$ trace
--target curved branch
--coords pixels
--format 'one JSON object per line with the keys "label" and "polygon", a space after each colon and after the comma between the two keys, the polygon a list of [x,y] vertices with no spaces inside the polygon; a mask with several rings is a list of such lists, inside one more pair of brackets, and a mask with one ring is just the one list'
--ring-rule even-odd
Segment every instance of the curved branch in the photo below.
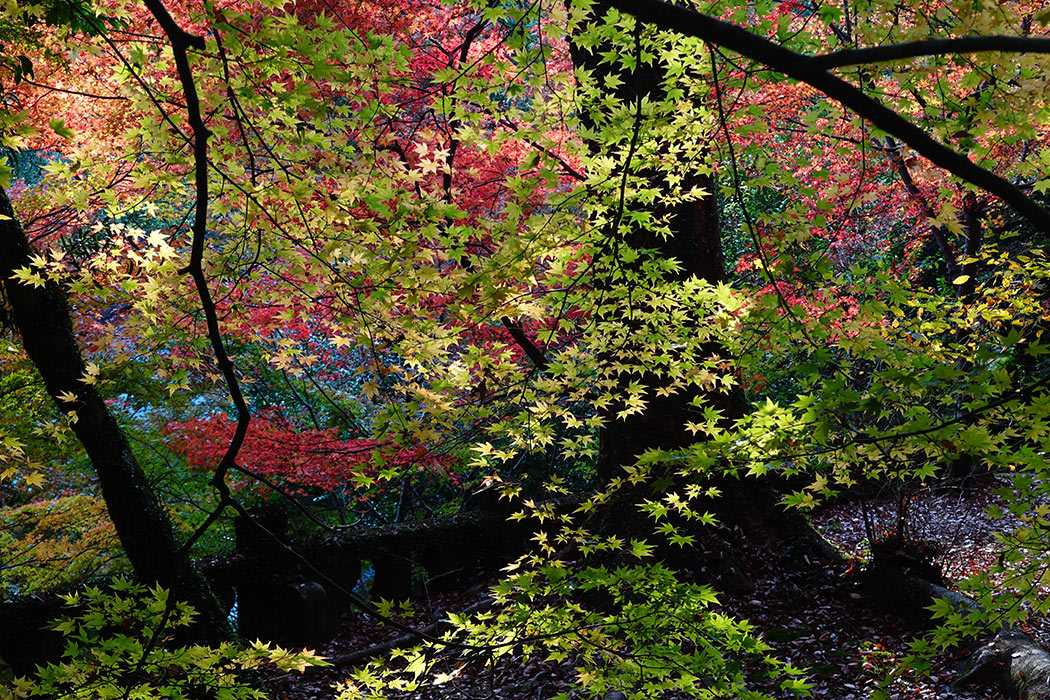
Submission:
{"label": "curved branch", "polygon": [[936,140],[919,127],[846,81],[831,74],[815,63],[813,59],[785,48],[740,26],[711,17],[686,8],[655,0],[609,0],[610,5],[660,29],[698,38],[733,51],[765,65],[772,70],[809,85],[842,105],[846,109],[867,120],[883,131],[896,137],[933,163],[954,175],[1004,200],[1039,230],[1050,233],[1050,213],[1030,198],[1019,188],[1005,179],[981,167],[962,154]]}
{"label": "curved branch", "polygon": [[251,417],[231,360],[226,349],[218,322],[217,311],[203,269],[203,257],[207,227],[208,199],[208,156],[207,143],[210,133],[203,121],[197,89],[187,53],[188,48],[204,49],[204,39],[183,30],[172,17],[161,0],[144,0],[144,4],[158,22],[169,39],[186,104],[186,116],[193,135],[194,172],[195,176],[195,203],[190,262],[182,271],[193,278],[207,326],[207,333],[217,363],[237,412],[238,418],[234,434],[215,472],[212,482],[219,490],[224,502],[230,497],[224,480],[226,473],[236,464],[236,457],[246,436]]}
{"label": "curved branch", "polygon": [[905,60],[917,57],[986,52],[1050,53],[1050,38],[1003,35],[984,35],[942,39],[931,39],[880,46],[841,50],[809,58],[810,65],[820,70],[864,64]]}

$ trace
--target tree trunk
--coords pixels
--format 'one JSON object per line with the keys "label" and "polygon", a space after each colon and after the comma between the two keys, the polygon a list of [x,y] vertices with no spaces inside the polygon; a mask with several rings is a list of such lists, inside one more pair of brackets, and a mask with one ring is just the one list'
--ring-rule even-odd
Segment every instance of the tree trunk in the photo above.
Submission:
{"label": "tree trunk", "polygon": [[[178,598],[192,604],[199,614],[193,635],[204,641],[219,641],[229,636],[228,624],[206,583],[186,556],[181,556],[170,522],[161,508],[119,425],[94,387],[81,381],[87,372],[74,333],[65,295],[58,285],[50,281],[40,288],[13,280],[14,271],[28,266],[34,252],[4,190],[0,187],[0,275],[12,318],[28,357],[40,373],[49,394],[62,412],[75,411],[76,420],[71,427],[94,466],[107,509],[122,545],[140,581],[158,583],[172,590]],[[65,402],[59,396],[76,395],[76,402]]]}
{"label": "tree trunk", "polygon": [[[619,405],[606,408],[600,433],[596,477],[599,488],[621,474],[649,449],[673,450],[686,447],[701,438],[686,429],[687,422],[702,420],[703,409],[694,402],[719,410],[725,427],[746,414],[748,406],[742,391],[736,386],[724,392],[694,388],[669,395],[658,395],[666,381],[652,372],[641,375],[620,376],[622,393],[629,382],[638,382],[644,387],[648,401],[643,411],[618,419]],[[677,169],[684,174],[682,191],[697,187],[707,192],[704,198],[670,205],[657,200],[650,208],[655,217],[667,217],[671,235],[663,236],[644,229],[627,227],[626,234],[609,227],[606,233],[609,237],[622,236],[625,245],[637,250],[647,249],[652,257],[677,260],[679,266],[669,280],[682,281],[694,277],[714,285],[727,282],[716,178],[693,163],[682,162]],[[777,544],[782,551],[790,549],[828,561],[840,560],[840,555],[813,529],[798,511],[787,511],[778,504],[782,498],[768,479],[743,479],[715,476],[709,482],[718,488],[722,496],[708,506],[728,524],[738,525],[754,539]],[[574,38],[569,45],[575,69],[589,72],[598,83],[614,84],[615,104],[626,105],[664,100],[664,70],[655,58],[650,65],[640,60],[631,71],[603,58],[623,52],[624,48],[603,44],[588,50]],[[625,516],[624,501],[650,495],[634,491],[622,494],[612,509],[620,532],[647,526],[647,520]],[[612,6],[605,1],[595,2],[587,26],[602,17]],[[712,342],[702,349],[705,356],[731,359],[723,347]],[[596,124],[584,105],[582,118],[588,131],[595,134]],[[657,182],[660,174],[643,172],[634,176]],[[589,148],[598,155],[604,144],[592,138]],[[641,261],[629,264],[640,269]]]}
{"label": "tree trunk", "polygon": [[[669,217],[671,235],[664,237],[643,228],[620,226],[620,220],[606,227],[605,235],[611,240],[619,236],[626,248],[651,251],[649,258],[678,260],[679,269],[667,277],[671,281],[681,281],[694,277],[715,285],[726,281],[715,181],[709,173],[687,173],[681,189],[702,188],[709,194],[703,199],[670,206],[657,200],[651,207],[654,217]],[[696,439],[685,428],[686,421],[697,420],[700,414],[691,402],[699,392],[681,392],[666,397],[656,393],[667,382],[650,372],[642,376],[620,374],[624,394],[628,383],[640,381],[645,390],[646,406],[644,411],[621,418],[615,417],[621,406],[612,406],[605,410],[600,437],[597,477],[599,486],[606,484],[648,449],[677,449],[685,446]],[[569,45],[575,70],[588,72],[597,84],[613,84],[614,104],[622,107],[636,104],[641,100],[657,102],[663,99],[663,70],[658,61],[648,64],[640,61],[631,71],[602,57],[624,51],[623,47],[601,44],[588,51],[576,37]],[[725,394],[710,392],[703,395],[704,402],[722,411],[728,422],[741,417],[746,409],[743,395],[735,390]],[[601,105],[585,105],[581,114],[584,125],[594,135],[598,127],[594,115],[603,110]],[[599,20],[611,7],[607,2],[596,2],[584,27]],[[608,146],[592,136],[588,144],[593,153],[600,154]],[[643,256],[633,262],[619,264],[622,268],[641,271]],[[661,176],[654,172],[641,172],[633,177],[655,181]],[[711,345],[710,355],[723,354],[717,345]],[[644,138],[645,126],[636,124],[636,128]],[[597,284],[600,288],[604,284],[599,274]]]}
{"label": "tree trunk", "polygon": [[[601,432],[597,472],[599,484],[604,484],[635,462],[638,456],[650,449],[674,450],[688,445],[698,439],[685,428],[687,422],[702,420],[702,410],[692,403],[701,392],[692,389],[661,397],[657,392],[665,382],[655,375],[645,373],[641,380],[646,389],[648,403],[643,411],[620,419],[615,416],[617,406],[608,412]],[[682,269],[676,276],[679,280],[694,277],[713,284],[726,282],[717,201],[714,192],[715,185],[710,175],[695,175],[690,178],[695,186],[706,189],[710,194],[700,201],[678,206],[671,213],[672,236],[665,238],[645,233],[635,233],[628,238],[631,246],[656,250],[661,257],[677,259]],[[720,410],[727,424],[743,416],[746,410],[746,401],[741,391],[735,388],[726,393],[706,392],[702,395],[703,404]],[[727,357],[724,349],[713,343],[705,349],[710,356]],[[627,376],[625,381],[636,380],[635,376]]]}

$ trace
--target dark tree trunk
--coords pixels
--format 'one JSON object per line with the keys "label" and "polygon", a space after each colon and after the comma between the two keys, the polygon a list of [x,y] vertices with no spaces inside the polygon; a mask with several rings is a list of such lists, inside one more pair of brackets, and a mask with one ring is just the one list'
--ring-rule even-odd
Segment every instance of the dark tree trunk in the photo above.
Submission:
{"label": "dark tree trunk", "polygon": [[[697,438],[685,428],[687,422],[701,420],[702,410],[691,404],[699,392],[695,390],[662,396],[656,392],[664,383],[660,378],[647,374],[641,378],[647,390],[648,403],[644,411],[620,419],[615,416],[615,408],[609,411],[601,433],[597,473],[599,483],[604,484],[634,462],[637,457],[649,449],[673,450],[687,446]],[[675,207],[671,214],[672,235],[666,238],[643,233],[630,235],[628,242],[632,246],[654,250],[662,257],[677,259],[681,265],[679,280],[694,276],[714,285],[726,281],[717,203],[714,193],[715,185],[710,175],[693,175],[692,185],[706,189],[710,194],[702,200]],[[744,416],[747,401],[739,390],[734,389],[726,393],[708,392],[703,394],[703,403],[721,411],[727,423]],[[725,350],[712,343],[706,350],[710,356],[726,357]]]}
{"label": "dark tree trunk", "polygon": [[[608,237],[622,237],[624,245],[637,250],[649,250],[651,257],[677,260],[681,267],[671,278],[678,282],[694,277],[716,285],[726,280],[715,182],[710,174],[690,173],[682,189],[701,188],[710,194],[700,200],[670,206],[657,202],[651,207],[656,217],[669,216],[671,234],[665,237],[640,229],[614,230],[612,226],[605,232]],[[639,455],[650,449],[674,449],[686,446],[695,439],[685,428],[686,421],[698,419],[698,409],[690,404],[697,392],[682,392],[669,396],[658,396],[657,391],[665,382],[650,373],[641,377],[648,402],[644,411],[621,418],[616,417],[619,405],[605,410],[605,420],[600,435],[597,479],[600,486],[621,473],[622,468],[631,465]],[[663,72],[659,64],[649,65],[639,62],[635,70],[629,71],[601,58],[615,47],[599,46],[588,51],[573,40],[570,46],[574,67],[590,73],[599,84],[610,77],[616,85],[615,95],[618,105],[629,106],[642,99],[655,102],[663,99]],[[724,394],[712,392],[704,395],[704,402],[722,411],[727,421],[742,417],[746,402],[739,391]],[[596,2],[590,16],[597,21],[612,7],[604,2]],[[594,131],[597,125],[584,106],[583,121],[588,130]],[[593,138],[589,144],[592,153],[600,153],[606,145]],[[658,173],[641,173],[635,177],[658,179]],[[637,270],[642,266],[640,260],[622,265]],[[721,354],[719,346],[711,345],[710,355]],[[623,379],[624,385],[639,378],[632,375]]]}
{"label": "dark tree trunk", "polygon": [[[746,414],[748,402],[737,386],[727,391],[703,391],[697,388],[662,396],[657,392],[667,381],[651,373],[623,377],[623,391],[629,381],[640,382],[646,391],[646,409],[622,419],[616,416],[619,406],[607,408],[600,434],[596,479],[601,488],[635,462],[638,456],[650,449],[675,450],[701,439],[686,429],[687,422],[701,420],[703,412],[695,403],[720,410],[724,427]],[[682,281],[694,277],[714,285],[727,281],[715,177],[684,161],[677,170],[686,172],[682,189],[699,188],[708,193],[702,199],[669,205],[658,200],[651,206],[655,217],[667,217],[671,234],[664,237],[643,229],[607,230],[607,236],[623,236],[623,244],[637,250],[649,250],[651,257],[676,260],[680,265],[671,280]],[[766,479],[741,479],[714,476],[710,481],[722,494],[710,507],[726,523],[739,526],[754,539],[775,545],[778,550],[809,554],[825,561],[837,561],[840,557],[797,511],[785,511],[779,504],[781,497],[772,484]],[[599,83],[611,77],[619,105],[637,104],[640,99],[655,103],[664,99],[664,71],[656,59],[649,65],[640,60],[632,72],[601,58],[618,53],[613,47],[600,45],[589,51],[574,40],[569,44],[574,66],[590,73]],[[646,527],[646,522],[627,515],[621,506],[613,506],[618,531]],[[730,360],[724,348],[713,342],[702,349],[703,359],[714,357]],[[602,17],[612,5],[599,0],[590,12],[593,22]],[[583,122],[588,131],[595,132],[595,121],[584,106]],[[636,492],[620,494],[619,502],[650,495]],[[636,174],[655,183],[663,178],[659,173]],[[604,146],[596,138],[589,143],[593,153],[600,153]]]}
{"label": "dark tree trunk", "polygon": [[[81,381],[85,374],[85,366],[74,333],[65,295],[54,281],[37,288],[11,279],[14,271],[28,266],[34,252],[4,190],[0,187],[0,275],[11,317],[28,357],[40,373],[49,394],[62,412],[75,411],[76,420],[72,428],[92,463],[112,522],[138,579],[170,588],[178,598],[192,604],[199,613],[194,636],[207,641],[219,641],[229,636],[228,624],[207,585],[187,557],[181,555],[170,522],[162,510],[119,425],[94,387]],[[71,393],[78,398],[74,403],[63,402],[58,396]]]}

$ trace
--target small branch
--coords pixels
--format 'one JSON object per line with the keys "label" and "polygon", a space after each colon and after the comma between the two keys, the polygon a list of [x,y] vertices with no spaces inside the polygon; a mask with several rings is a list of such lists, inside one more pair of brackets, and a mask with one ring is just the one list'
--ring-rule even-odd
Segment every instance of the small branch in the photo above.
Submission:
{"label": "small branch", "polygon": [[919,57],[986,52],[1050,53],[1050,38],[1003,35],[987,35],[944,39],[931,39],[881,46],[842,50],[816,56],[809,59],[810,66],[822,70],[864,64],[905,60]]}
{"label": "small branch", "polygon": [[[887,137],[885,150],[899,175],[907,193],[918,205],[927,219],[932,220],[936,218],[936,214],[913,179],[907,164],[900,151],[898,146],[892,137]],[[931,225],[931,234],[940,249],[948,271],[950,280],[960,275],[957,257],[952,249],[948,238],[949,232],[944,226]]]}
{"label": "small branch", "polygon": [[[413,633],[404,634],[390,640],[353,652],[328,659],[329,663],[335,667],[354,666],[366,662],[374,657],[386,654],[394,649],[419,643],[420,636],[438,637],[451,626],[448,620],[439,620]],[[487,597],[461,610],[458,614],[465,615],[486,610],[492,606],[493,600]]]}
{"label": "small branch", "polygon": [[548,363],[543,352],[528,336],[520,324],[506,316],[501,316],[501,322],[513,339],[525,353],[541,373],[546,371],[548,367]]}

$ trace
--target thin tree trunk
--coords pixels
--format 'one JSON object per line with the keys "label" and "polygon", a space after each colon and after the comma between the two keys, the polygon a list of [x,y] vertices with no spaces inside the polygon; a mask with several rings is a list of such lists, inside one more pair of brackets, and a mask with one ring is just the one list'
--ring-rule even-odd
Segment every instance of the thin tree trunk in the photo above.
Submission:
{"label": "thin tree trunk", "polygon": [[[62,412],[75,411],[76,420],[71,427],[95,468],[103,498],[119,538],[139,580],[169,587],[179,599],[192,604],[200,614],[193,635],[203,641],[218,641],[228,637],[230,632],[226,619],[203,579],[186,556],[181,556],[170,522],[160,506],[144,473],[134,457],[123,431],[94,387],[81,381],[85,374],[85,365],[76,340],[65,295],[58,285],[49,281],[42,287],[36,287],[13,280],[14,271],[28,266],[34,252],[12,207],[6,191],[0,188],[0,276],[10,313],[28,357],[40,373],[49,394]],[[59,398],[63,394],[77,396],[76,402],[66,402]]]}

